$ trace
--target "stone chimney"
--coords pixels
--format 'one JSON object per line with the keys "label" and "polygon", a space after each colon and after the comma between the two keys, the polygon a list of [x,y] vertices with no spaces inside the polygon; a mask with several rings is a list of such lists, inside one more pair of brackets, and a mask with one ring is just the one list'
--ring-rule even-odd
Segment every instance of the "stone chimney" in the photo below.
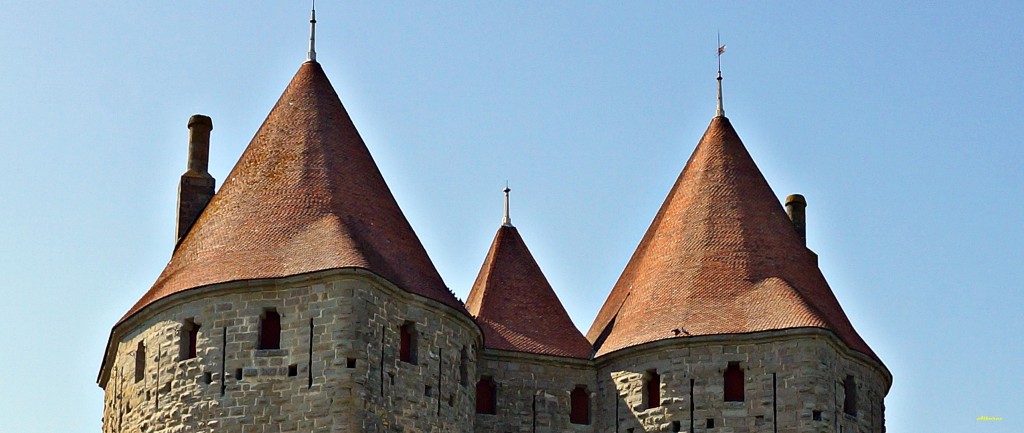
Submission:
{"label": "stone chimney", "polygon": [[210,134],[213,128],[211,117],[196,114],[190,117],[188,122],[189,134],[188,161],[187,171],[181,176],[178,193],[178,211],[176,227],[176,238],[175,245],[179,244],[214,195],[215,185],[215,179],[207,172],[209,156]]}
{"label": "stone chimney", "polygon": [[785,205],[788,214],[795,229],[806,246],[806,220],[805,209],[807,205],[805,198],[799,194],[792,194],[787,197]]}

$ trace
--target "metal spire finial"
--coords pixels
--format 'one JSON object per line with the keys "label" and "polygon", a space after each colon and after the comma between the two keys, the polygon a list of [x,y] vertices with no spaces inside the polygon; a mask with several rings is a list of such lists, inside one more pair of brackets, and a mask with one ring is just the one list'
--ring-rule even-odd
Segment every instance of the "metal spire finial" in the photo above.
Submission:
{"label": "metal spire finial", "polygon": [[719,34],[718,41],[718,45],[719,45],[717,53],[718,61],[718,73],[717,80],[718,84],[716,117],[725,117],[725,114],[723,104],[722,78],[721,63],[721,57],[725,50],[726,45],[721,44]]}
{"label": "metal spire finial", "polygon": [[509,227],[513,227],[510,217],[509,208],[509,194],[511,190],[510,190],[506,181],[506,186],[504,190],[505,197],[504,206],[504,215],[502,221],[502,226]]}
{"label": "metal spire finial", "polygon": [[310,35],[309,50],[307,54],[307,61],[312,62],[316,62],[315,41],[315,26],[316,22],[315,15],[315,0],[312,0],[312,4],[310,24],[311,24],[310,31]]}

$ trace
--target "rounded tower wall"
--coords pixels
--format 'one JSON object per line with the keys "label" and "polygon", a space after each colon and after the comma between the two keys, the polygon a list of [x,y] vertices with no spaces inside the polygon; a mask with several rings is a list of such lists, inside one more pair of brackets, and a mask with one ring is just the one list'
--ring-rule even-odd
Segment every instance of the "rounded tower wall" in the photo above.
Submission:
{"label": "rounded tower wall", "polygon": [[[597,405],[597,385],[593,361],[491,349],[486,349],[481,357],[478,369],[481,380],[489,377],[495,385],[495,414],[477,413],[475,419],[475,433],[483,433],[523,431],[541,433],[571,432],[586,433],[595,432]],[[570,418],[573,403],[572,394],[577,387],[582,387],[585,395],[586,416],[575,424]]]}
{"label": "rounded tower wall", "polygon": [[[473,388],[460,383],[461,370],[475,378],[475,354],[472,348],[478,346],[482,338],[476,325],[463,314],[437,302],[411,294],[366,271],[348,268],[279,279],[229,283],[187,291],[155,303],[116,327],[101,380],[105,393],[103,423],[104,433],[192,431],[241,432],[252,425],[276,425],[283,432],[343,431],[360,432],[399,432],[430,431],[430,426],[441,425],[451,432],[472,432]],[[416,360],[402,360],[402,347],[413,344]],[[403,327],[414,339],[402,339]]]}
{"label": "rounded tower wall", "polygon": [[[690,337],[658,341],[608,354],[597,359],[599,428],[610,431],[691,431],[691,416],[694,431],[724,427],[735,433],[768,431],[859,432],[884,433],[884,398],[891,383],[891,377],[885,368],[867,356],[849,350],[830,332],[818,329],[792,329],[748,334]],[[738,400],[735,391],[727,397],[727,371],[732,363],[742,372],[742,393]],[[845,383],[854,383],[853,414],[847,413]],[[656,395],[652,396],[650,381],[657,381]],[[731,381],[737,381],[736,371],[732,371]],[[650,398],[657,398],[658,404],[651,404]]]}

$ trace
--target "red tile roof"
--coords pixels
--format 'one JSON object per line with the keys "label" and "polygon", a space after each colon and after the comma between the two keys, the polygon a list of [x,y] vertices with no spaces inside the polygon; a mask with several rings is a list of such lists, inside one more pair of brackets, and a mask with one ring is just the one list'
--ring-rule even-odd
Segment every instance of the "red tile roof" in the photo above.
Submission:
{"label": "red tile roof", "polygon": [[574,325],[515,227],[502,225],[497,233],[467,300],[467,307],[480,325],[485,337],[485,346],[500,349],[577,358],[590,359],[592,352],[592,346]]}
{"label": "red tile roof", "polygon": [[600,311],[587,336],[597,349],[597,356],[644,343],[671,338],[705,335],[741,333],[804,327],[822,328],[834,332],[848,347],[879,360],[853,328],[817,266],[815,255],[805,247],[777,198],[760,172],[727,118],[717,116],[711,123]]}
{"label": "red tile roof", "polygon": [[219,190],[172,255],[170,261],[151,289],[127,312],[122,321],[158,299],[193,288],[232,281],[283,277],[330,269],[361,268],[376,273],[409,292],[428,297],[465,312],[465,306],[448,290],[392,195],[372,157],[319,63],[307,62],[301,66]]}

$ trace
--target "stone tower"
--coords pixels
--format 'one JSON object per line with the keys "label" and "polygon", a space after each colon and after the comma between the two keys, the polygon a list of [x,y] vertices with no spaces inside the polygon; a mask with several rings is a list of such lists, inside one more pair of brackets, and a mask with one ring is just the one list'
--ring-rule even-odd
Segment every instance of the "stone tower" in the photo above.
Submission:
{"label": "stone tower", "polygon": [[316,57],[311,39],[309,54],[216,194],[205,161],[213,121],[202,115],[190,119],[190,163],[179,192],[178,240],[169,263],[153,285],[112,328],[97,381],[104,390],[104,433],[234,432],[458,432],[462,433],[821,432],[884,432],[884,399],[893,377],[852,327],[818,268],[815,254],[804,245],[804,197],[790,195],[788,215],[755,165],[721,106],[586,335],[575,327],[508,214],[508,188],[504,216],[465,305],[445,285],[399,207]]}

